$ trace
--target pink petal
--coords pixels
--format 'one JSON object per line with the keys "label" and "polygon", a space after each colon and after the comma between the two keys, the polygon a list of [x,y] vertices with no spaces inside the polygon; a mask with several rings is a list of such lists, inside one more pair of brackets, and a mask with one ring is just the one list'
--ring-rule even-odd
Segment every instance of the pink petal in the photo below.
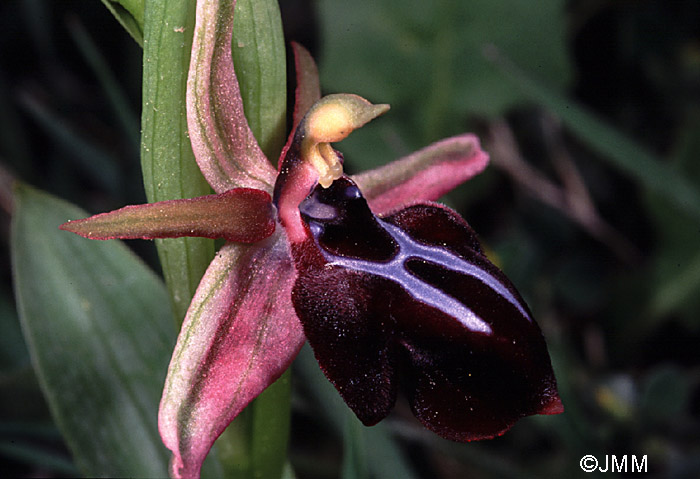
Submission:
{"label": "pink petal", "polygon": [[170,472],[175,477],[197,477],[202,463],[215,440],[248,403],[279,377],[289,365],[304,342],[304,336],[290,300],[295,272],[284,235],[278,231],[275,235],[255,245],[245,246],[228,244],[223,247],[206,272],[185,318],[169,368],[159,413],[159,428],[164,444],[174,453]]}
{"label": "pink petal", "polygon": [[147,204],[127,206],[117,210],[62,224],[60,228],[90,239],[106,240],[118,238],[123,239],[140,239],[171,238],[187,236],[214,238],[222,238],[228,241],[250,243],[261,240],[271,235],[275,230],[274,214],[269,193],[260,190],[239,188],[217,195],[210,195],[189,199],[173,200]]}
{"label": "pink petal", "polygon": [[470,133],[439,141],[408,156],[376,169],[353,176],[368,202],[373,212],[380,214],[389,212],[409,203],[434,201],[454,188],[482,171],[488,163],[488,154],[481,150],[478,138]]}
{"label": "pink petal", "polygon": [[318,72],[315,62],[308,51],[301,45],[295,42],[292,42],[295,60],[296,78],[297,85],[295,91],[295,103],[292,121],[293,121],[292,127],[286,143],[281,152],[277,168],[281,170],[283,161],[294,139],[297,127],[306,113],[311,107],[320,97],[320,88]]}
{"label": "pink petal", "polygon": [[238,187],[249,187],[271,192],[276,172],[261,150],[245,118],[239,85],[234,71],[231,52],[234,0],[229,9],[218,9],[222,2],[211,0],[197,1],[196,21],[187,87],[187,120],[193,151],[204,176],[217,193]]}
{"label": "pink petal", "polygon": [[[295,92],[295,105],[293,117],[293,132],[306,113],[320,98],[321,92],[320,87],[318,70],[314,60],[309,52],[301,45],[295,42],[291,42],[295,56],[295,62],[297,86]],[[292,132],[290,138],[294,137]]]}

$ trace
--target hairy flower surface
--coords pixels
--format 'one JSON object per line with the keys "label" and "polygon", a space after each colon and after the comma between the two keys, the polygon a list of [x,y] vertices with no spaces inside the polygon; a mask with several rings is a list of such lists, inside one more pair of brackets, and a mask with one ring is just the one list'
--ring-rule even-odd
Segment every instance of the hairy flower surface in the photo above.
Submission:
{"label": "hairy flower surface", "polygon": [[130,207],[65,224],[61,228],[95,239],[201,236],[227,239],[201,280],[186,316],[169,367],[159,412],[159,428],[165,445],[174,453],[170,471],[174,477],[198,477],[203,460],[216,439],[245,406],[284,373],[307,338],[324,373],[363,423],[373,425],[389,414],[400,390],[406,395],[417,418],[439,435],[460,442],[500,435],[524,415],[560,413],[562,408],[544,339],[528,308],[508,278],[485,257],[475,233],[455,211],[431,202],[484,169],[489,160],[472,134],[446,139],[380,168],[351,177],[343,175],[343,156],[330,145],[389,109],[387,105],[374,105],[356,95],[340,94],[320,98],[316,68],[307,51],[294,44],[297,73],[296,103],[293,130],[275,169],[261,151],[245,119],[230,50],[233,12],[217,12],[212,1],[199,1],[188,87],[188,124],[195,158],[216,195]]}

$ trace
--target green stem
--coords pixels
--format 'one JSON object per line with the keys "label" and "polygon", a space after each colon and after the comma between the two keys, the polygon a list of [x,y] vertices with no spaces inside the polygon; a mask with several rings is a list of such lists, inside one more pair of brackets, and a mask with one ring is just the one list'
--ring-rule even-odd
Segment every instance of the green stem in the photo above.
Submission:
{"label": "green stem", "polygon": [[[141,158],[145,190],[149,202],[200,196],[211,192],[194,159],[187,131],[185,99],[186,83],[194,24],[194,1],[182,0],[153,0],[146,3],[144,15],[143,106],[142,117]],[[181,323],[198,284],[214,254],[214,242],[208,239],[196,238],[181,238],[156,241],[164,277],[170,294],[176,321]]]}
{"label": "green stem", "polygon": [[238,416],[234,422],[222,435],[216,443],[216,456],[226,473],[227,477],[275,479],[281,478],[286,460],[286,453],[291,412],[291,372],[289,369],[283,376],[267,389],[247,408]]}

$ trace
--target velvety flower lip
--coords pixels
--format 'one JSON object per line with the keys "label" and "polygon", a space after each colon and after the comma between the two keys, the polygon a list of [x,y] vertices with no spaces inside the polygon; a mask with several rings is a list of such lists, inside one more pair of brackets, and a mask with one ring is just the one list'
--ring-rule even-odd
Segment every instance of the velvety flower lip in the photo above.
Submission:
{"label": "velvety flower lip", "polygon": [[306,49],[293,43],[297,80],[292,130],[275,169],[261,151],[247,123],[230,53],[234,2],[198,1],[187,94],[188,126],[194,154],[202,172],[217,194],[193,199],[134,206],[61,226],[89,238],[153,238],[192,234],[227,239],[202,278],[184,320],[168,370],[159,412],[159,428],[164,444],[173,453],[170,472],[173,477],[196,477],[214,441],[244,407],[285,372],[307,338],[323,371],[358,417],[368,426],[388,415],[400,390],[408,399],[415,416],[428,428],[449,439],[463,441],[493,437],[504,432],[521,417],[533,414],[555,414],[563,411],[543,337],[523,299],[506,276],[487,259],[473,230],[457,213],[433,201],[486,168],[488,157],[472,134],[448,138],[384,166],[349,178],[342,173],[343,156],[330,145],[389,109],[387,105],[375,105],[355,95],[341,94],[320,98],[317,69]]}
{"label": "velvety flower lip", "polygon": [[[475,233],[457,213],[441,205],[417,201],[390,214],[375,216],[357,183],[333,168],[342,168],[342,155],[324,144],[323,161],[318,161],[304,143],[333,137],[326,132],[332,128],[345,135],[347,131],[386,110],[347,95],[334,95],[323,99],[299,124],[295,138],[285,156],[272,198],[290,243],[297,274],[292,293],[292,304],[323,371],[362,422],[372,426],[392,410],[399,389],[403,390],[417,418],[427,427],[447,439],[466,441],[494,437],[508,430],[519,418],[533,414],[554,414],[563,412],[544,339],[528,307],[509,279],[485,257]],[[415,191],[435,169],[407,178],[401,187]],[[334,178],[326,186],[318,180],[326,174]],[[354,112],[352,116],[337,115],[338,108]],[[377,184],[374,189],[383,192],[392,191]],[[320,135],[314,130],[323,124]]]}
{"label": "velvety flower lip", "polygon": [[528,308],[508,278],[484,256],[475,233],[457,213],[439,204],[417,204],[379,218],[373,215],[355,182],[343,176],[326,189],[319,186],[301,205],[301,216],[310,236],[291,247],[298,273],[291,299],[321,368],[362,422],[371,426],[385,417],[393,407],[399,389],[406,395],[416,417],[428,428],[446,438],[462,442],[501,435],[520,418],[532,414],[554,414],[563,412],[544,339]]}

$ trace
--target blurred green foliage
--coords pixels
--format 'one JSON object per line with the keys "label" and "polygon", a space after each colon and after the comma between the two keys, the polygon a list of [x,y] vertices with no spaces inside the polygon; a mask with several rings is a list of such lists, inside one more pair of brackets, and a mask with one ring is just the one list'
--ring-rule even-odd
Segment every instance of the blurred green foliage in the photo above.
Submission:
{"label": "blurred green foliage", "polygon": [[[141,475],[153,477],[167,475],[168,455],[161,443],[157,425],[157,408],[162,389],[161,385],[175,340],[176,332],[170,311],[162,306],[168,302],[167,293],[162,281],[121,242],[91,242],[87,245],[74,235],[67,235],[57,227],[68,219],[85,215],[84,211],[25,185],[15,187],[15,201],[11,234],[15,292],[25,338],[31,351],[34,365],[54,418],[59,425],[81,471],[87,474],[120,477]],[[123,291],[116,298],[109,293],[118,287]]]}
{"label": "blurred green foliage", "polygon": [[522,93],[503,80],[502,74],[482,55],[484,49],[495,45],[510,57],[517,58],[532,71],[551,81],[551,87],[562,90],[571,80],[571,67],[565,44],[565,13],[563,0],[539,1],[536,8],[528,1],[497,2],[480,0],[470,2],[403,0],[337,2],[333,0],[320,0],[318,4],[323,42],[320,54],[322,86],[330,91],[352,91],[373,100],[390,103],[394,111],[384,122],[383,128],[395,132],[410,150],[445,136],[462,132],[460,120],[466,114],[494,117],[527,100]]}
{"label": "blurred green foliage", "polygon": [[[700,191],[700,13],[696,0],[626,2],[605,0],[469,2],[281,0],[288,41],[301,38],[315,48],[325,92],[349,91],[392,105],[392,111],[339,145],[352,171],[384,163],[445,136],[469,130],[479,133],[494,162],[491,168],[447,198],[479,232],[488,251],[524,294],[547,338],[566,411],[562,416],[527,418],[500,439],[463,445],[440,440],[417,426],[403,404],[378,430],[356,428],[343,405],[323,398],[323,381],[304,357],[296,366],[291,459],[297,478],[390,477],[391,470],[418,477],[578,477],[583,454],[648,454],[649,477],[696,477],[700,472],[700,361],[700,222],[689,201]],[[141,89],[141,49],[98,1],[14,0],[0,4],[0,161],[3,171],[96,212],[143,201],[135,124],[124,118],[139,118]],[[11,290],[9,260],[5,252],[0,307],[0,455],[3,475],[73,475],[75,470],[42,399],[19,334]],[[542,181],[562,195],[543,199],[523,179],[524,168],[532,168]],[[134,242],[137,252],[158,269],[152,245]],[[591,206],[599,223],[581,221],[575,213]],[[9,212],[4,211],[0,228],[3,246],[7,247]],[[0,204],[9,210],[7,181],[2,181]],[[513,137],[513,145],[495,133],[499,124]],[[515,159],[520,167],[510,171],[503,161]],[[140,2],[107,2],[116,8]],[[660,174],[662,188],[649,187]],[[668,187],[667,178],[686,186]],[[392,467],[379,468],[383,456]],[[135,38],[139,23],[130,23]]]}

